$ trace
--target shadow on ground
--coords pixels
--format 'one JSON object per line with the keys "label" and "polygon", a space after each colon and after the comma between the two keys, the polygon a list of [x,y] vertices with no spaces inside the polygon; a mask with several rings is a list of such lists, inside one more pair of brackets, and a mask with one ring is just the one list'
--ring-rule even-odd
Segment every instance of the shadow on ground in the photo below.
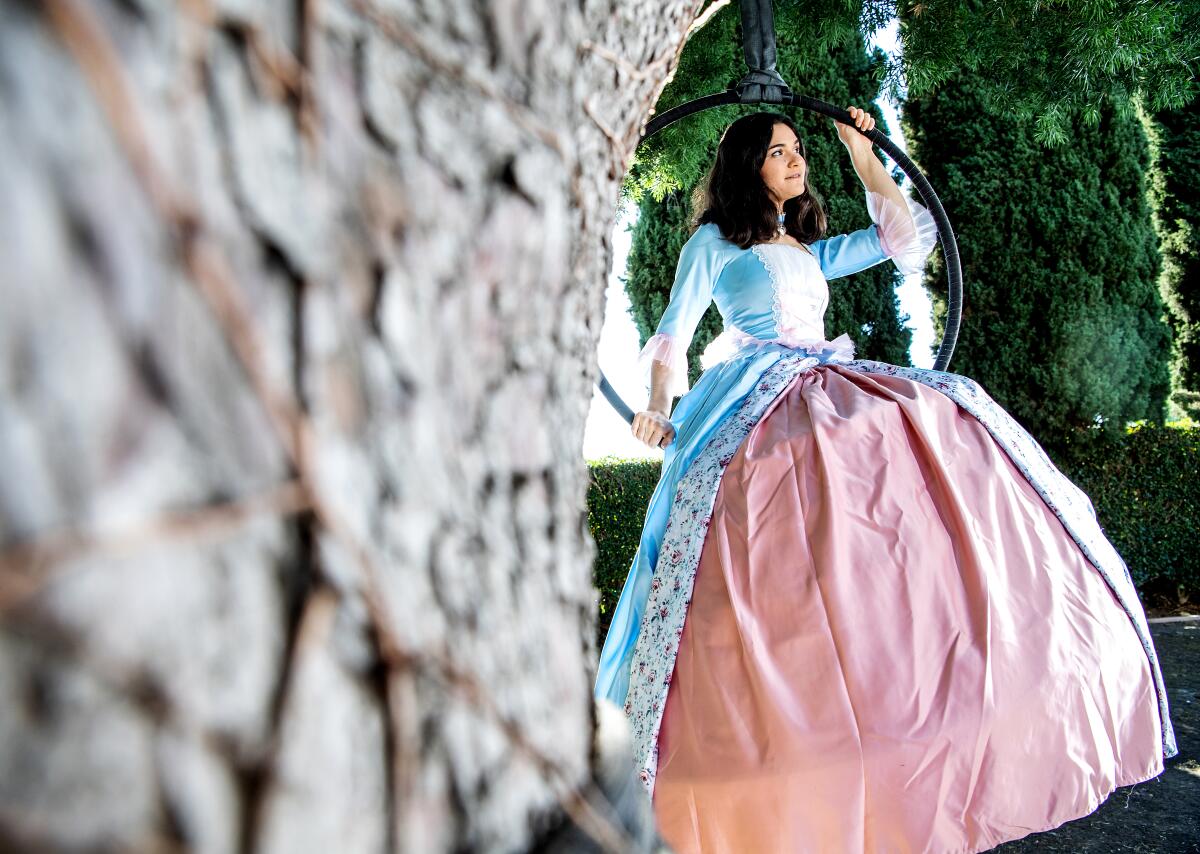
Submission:
{"label": "shadow on ground", "polygon": [[1156,854],[1183,854],[1200,851],[1200,701],[1200,621],[1153,624],[1151,628],[1166,684],[1180,754],[1167,761],[1162,775],[1143,783],[1117,789],[1094,813],[1050,831],[1036,834],[993,848],[994,854],[1023,854],[1029,852],[1068,852],[1072,854],[1120,852],[1152,852]]}

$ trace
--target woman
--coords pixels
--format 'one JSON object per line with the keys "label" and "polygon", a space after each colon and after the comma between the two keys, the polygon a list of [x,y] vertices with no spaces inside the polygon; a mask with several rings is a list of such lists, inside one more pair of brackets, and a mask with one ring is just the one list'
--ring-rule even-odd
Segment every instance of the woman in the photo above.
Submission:
{"label": "woman", "polygon": [[[824,240],[825,214],[810,190],[803,144],[787,116],[757,112],[727,128],[698,205],[698,226],[682,251],[668,308],[641,355],[650,372],[650,403],[633,421],[637,438],[665,448],[663,471],[601,655],[595,694],[623,706],[632,724],[637,764],[664,836],[678,852],[977,852],[1089,813],[1116,787],[1155,777],[1175,750],[1162,681],[1143,613],[1127,570],[1099,528],[1088,498],[1055,469],[1035,441],[970,379],[949,373],[854,359],[849,337],[824,340],[828,282],[890,259],[905,273],[920,271],[937,238],[929,211],[903,197],[861,133],[844,124],[837,130],[865,187],[871,227]],[[714,299],[726,323],[720,340],[727,354],[688,391],[685,352],[699,318]],[[870,130],[873,119],[851,106],[855,126]],[[670,400],[687,391],[669,417]]]}

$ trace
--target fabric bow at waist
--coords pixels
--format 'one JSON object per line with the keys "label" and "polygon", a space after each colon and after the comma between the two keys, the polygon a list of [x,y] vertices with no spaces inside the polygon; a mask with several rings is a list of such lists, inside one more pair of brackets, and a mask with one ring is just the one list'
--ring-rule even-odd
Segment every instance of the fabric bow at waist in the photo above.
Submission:
{"label": "fabric bow at waist", "polygon": [[730,325],[725,329],[705,352],[704,367],[745,351],[777,347],[821,357],[823,362],[849,362],[854,359],[855,343],[845,332],[831,341],[820,338],[794,338],[785,336],[773,339],[761,339],[750,335]]}

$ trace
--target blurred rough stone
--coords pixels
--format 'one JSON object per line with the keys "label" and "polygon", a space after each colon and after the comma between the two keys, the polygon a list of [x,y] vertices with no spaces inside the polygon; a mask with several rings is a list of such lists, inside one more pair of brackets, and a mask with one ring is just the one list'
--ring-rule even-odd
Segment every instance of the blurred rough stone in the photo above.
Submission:
{"label": "blurred rough stone", "polygon": [[[580,451],[595,365],[619,177],[700,0],[589,0],[575,5],[375,0],[0,2],[0,466],[0,684],[11,701],[0,705],[0,842],[27,847],[307,851],[525,851],[592,775],[593,549],[582,520],[588,475]],[[55,24],[54,7],[85,26]],[[653,64],[657,74],[629,75],[626,68]],[[310,616],[334,601],[317,631]]]}

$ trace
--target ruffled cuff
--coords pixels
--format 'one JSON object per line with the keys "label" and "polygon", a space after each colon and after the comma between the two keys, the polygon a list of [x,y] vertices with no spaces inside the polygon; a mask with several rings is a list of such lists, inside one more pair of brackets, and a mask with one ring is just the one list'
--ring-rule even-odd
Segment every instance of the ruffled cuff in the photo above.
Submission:
{"label": "ruffled cuff", "polygon": [[686,347],[672,335],[659,332],[650,338],[640,352],[637,361],[638,369],[644,379],[647,389],[651,387],[651,366],[654,361],[663,362],[669,366],[668,391],[672,398],[689,391]]}
{"label": "ruffled cuff", "polygon": [[871,218],[878,227],[882,249],[904,275],[923,272],[926,259],[937,242],[937,230],[936,223],[928,209],[904,195],[907,210],[899,206],[891,198],[868,190],[866,201],[868,211]]}

